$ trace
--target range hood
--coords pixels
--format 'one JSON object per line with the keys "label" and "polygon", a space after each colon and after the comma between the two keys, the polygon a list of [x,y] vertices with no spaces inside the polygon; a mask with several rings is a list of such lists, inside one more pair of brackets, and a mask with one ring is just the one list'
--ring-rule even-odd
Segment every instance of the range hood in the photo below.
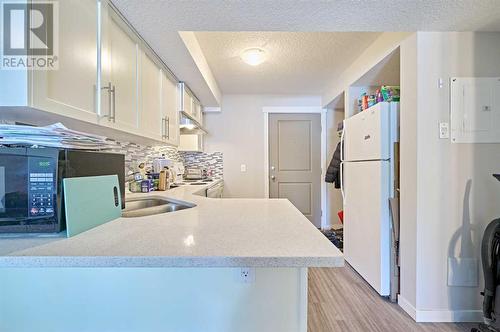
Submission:
{"label": "range hood", "polygon": [[182,135],[203,134],[208,134],[208,133],[202,126],[199,122],[194,119],[191,115],[184,111],[180,111],[180,134]]}

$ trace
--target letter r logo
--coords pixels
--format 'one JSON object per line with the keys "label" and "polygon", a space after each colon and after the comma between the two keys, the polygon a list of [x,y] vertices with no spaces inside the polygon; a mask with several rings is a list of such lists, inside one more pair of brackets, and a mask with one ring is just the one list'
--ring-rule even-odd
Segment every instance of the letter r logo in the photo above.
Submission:
{"label": "letter r logo", "polygon": [[25,3],[3,3],[3,55],[14,56],[50,56],[54,55],[54,3],[46,2],[34,2],[29,4]]}

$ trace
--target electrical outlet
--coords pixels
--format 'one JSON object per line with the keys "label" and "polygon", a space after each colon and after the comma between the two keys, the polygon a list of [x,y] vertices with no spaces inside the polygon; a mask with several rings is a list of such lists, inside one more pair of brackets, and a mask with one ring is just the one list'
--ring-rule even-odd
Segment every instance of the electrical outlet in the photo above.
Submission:
{"label": "electrical outlet", "polygon": [[240,269],[239,280],[243,283],[251,283],[255,282],[255,268],[242,268]]}
{"label": "electrical outlet", "polygon": [[447,122],[440,122],[439,125],[439,138],[442,139],[449,139],[449,123]]}
{"label": "electrical outlet", "polygon": [[247,167],[246,164],[241,164],[240,166],[240,170],[241,172],[245,172],[247,171]]}

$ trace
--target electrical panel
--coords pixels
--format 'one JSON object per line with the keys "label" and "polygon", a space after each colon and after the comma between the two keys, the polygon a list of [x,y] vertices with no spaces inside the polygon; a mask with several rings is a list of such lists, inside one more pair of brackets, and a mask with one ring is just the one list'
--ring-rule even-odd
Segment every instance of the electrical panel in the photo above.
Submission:
{"label": "electrical panel", "polygon": [[452,143],[500,143],[500,77],[490,78],[471,77],[465,78],[455,77],[451,79],[451,139]]}

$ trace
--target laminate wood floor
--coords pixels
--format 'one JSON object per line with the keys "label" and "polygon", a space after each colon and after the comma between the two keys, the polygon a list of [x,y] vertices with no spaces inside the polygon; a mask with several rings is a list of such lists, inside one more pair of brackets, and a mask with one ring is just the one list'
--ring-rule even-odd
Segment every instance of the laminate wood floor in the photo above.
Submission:
{"label": "laminate wood floor", "polygon": [[410,331],[435,332],[469,331],[476,324],[446,324],[422,323],[418,324],[398,306],[380,297],[348,264],[342,268],[309,268],[308,319],[308,332],[329,332],[336,331],[363,332]]}

